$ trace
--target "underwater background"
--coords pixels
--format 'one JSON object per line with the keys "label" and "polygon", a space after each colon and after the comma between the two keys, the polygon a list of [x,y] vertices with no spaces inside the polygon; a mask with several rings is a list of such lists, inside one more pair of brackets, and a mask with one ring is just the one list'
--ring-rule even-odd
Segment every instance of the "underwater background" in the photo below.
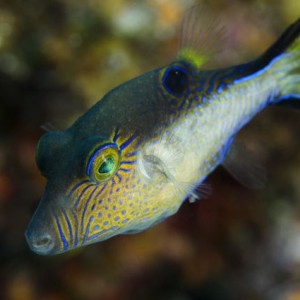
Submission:
{"label": "underwater background", "polygon": [[[35,164],[35,148],[38,140],[45,131],[41,126],[64,129],[113,87],[144,72],[169,63],[176,54],[182,16],[187,9],[200,1],[187,0],[146,0],[140,1],[118,0],[113,1],[91,0],[87,1],[69,0],[29,0],[25,2],[14,0],[1,0],[0,5],[0,262],[0,299],[16,300],[39,299],[55,300],[66,299],[142,299],[265,300],[300,300],[300,111],[275,106],[267,108],[239,133],[239,138],[251,148],[269,175],[266,185],[262,190],[250,190],[242,186],[220,167],[205,180],[213,188],[210,196],[194,203],[184,203],[178,213],[156,226],[139,234],[119,236],[63,255],[48,257],[38,256],[30,251],[24,239],[24,232],[42,194],[45,182]],[[275,40],[286,27],[300,16],[300,2],[293,0],[228,0],[208,1],[217,15],[226,17],[227,41],[223,55],[228,64],[239,63],[257,57]]]}

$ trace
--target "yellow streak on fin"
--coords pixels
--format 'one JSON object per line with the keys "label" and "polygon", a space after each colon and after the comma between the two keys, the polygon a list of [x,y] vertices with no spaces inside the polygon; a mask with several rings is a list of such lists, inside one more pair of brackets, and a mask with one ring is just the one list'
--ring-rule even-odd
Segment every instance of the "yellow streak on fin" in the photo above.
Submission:
{"label": "yellow streak on fin", "polygon": [[177,55],[177,59],[180,60],[185,61],[189,63],[193,66],[197,68],[198,68],[204,65],[209,59],[208,55],[202,55],[197,51],[195,49],[189,48],[182,48]]}
{"label": "yellow streak on fin", "polygon": [[201,4],[202,5],[197,5],[188,10],[185,14],[182,21],[180,41],[179,50],[177,55],[177,59],[188,63],[197,68],[205,66],[206,68],[208,62],[214,64],[216,60],[216,55],[220,53],[222,48],[221,47],[224,41],[224,33],[225,35],[222,19],[216,16],[215,12],[211,7]]}

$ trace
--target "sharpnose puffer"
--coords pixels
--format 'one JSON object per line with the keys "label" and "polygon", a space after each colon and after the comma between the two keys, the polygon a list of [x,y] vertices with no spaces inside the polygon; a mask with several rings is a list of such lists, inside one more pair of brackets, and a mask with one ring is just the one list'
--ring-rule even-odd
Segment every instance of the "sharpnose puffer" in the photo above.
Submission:
{"label": "sharpnose puffer", "polygon": [[292,99],[300,102],[300,19],[291,25],[267,51],[254,61],[240,65],[214,70],[208,70],[203,68],[213,44],[211,37],[206,39],[207,43],[200,50],[196,35],[214,35],[218,44],[218,30],[211,28],[207,34],[203,28],[196,27],[197,18],[192,15],[187,18],[184,27],[181,48],[174,62],[164,67],[156,69],[124,83],[109,92],[69,128],[63,131],[52,131],[43,135],[38,144],[36,154],[37,166],[47,181],[44,194],[37,209],[30,222],[25,235],[30,248],[38,254],[46,255],[62,253],[78,247],[105,240],[115,235],[139,232],[163,220],[176,212],[185,199],[195,198],[195,190],[218,165],[226,161],[228,151],[237,132],[267,105]]}

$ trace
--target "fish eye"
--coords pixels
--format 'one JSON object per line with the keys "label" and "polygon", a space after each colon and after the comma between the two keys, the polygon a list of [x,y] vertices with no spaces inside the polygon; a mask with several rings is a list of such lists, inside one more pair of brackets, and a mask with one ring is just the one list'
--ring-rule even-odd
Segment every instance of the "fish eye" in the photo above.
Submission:
{"label": "fish eye", "polygon": [[115,173],[119,165],[119,152],[117,148],[114,144],[107,144],[99,147],[93,151],[88,160],[87,165],[86,174],[94,180],[100,182],[106,181],[112,177]]}
{"label": "fish eye", "polygon": [[115,164],[115,161],[113,157],[107,157],[101,164],[98,170],[98,173],[101,174],[107,174],[112,172],[114,168]]}
{"label": "fish eye", "polygon": [[164,74],[162,80],[164,86],[169,93],[177,95],[177,96],[182,94],[185,90],[188,84],[188,76],[187,71],[183,68],[179,66],[174,66],[167,68],[167,69]]}

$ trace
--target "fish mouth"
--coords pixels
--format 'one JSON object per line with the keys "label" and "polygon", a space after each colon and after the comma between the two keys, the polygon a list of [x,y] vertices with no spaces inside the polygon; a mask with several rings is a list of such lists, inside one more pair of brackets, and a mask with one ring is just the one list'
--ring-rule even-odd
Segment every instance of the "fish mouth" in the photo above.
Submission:
{"label": "fish mouth", "polygon": [[53,237],[48,233],[43,233],[39,235],[33,233],[29,226],[25,233],[25,238],[31,250],[37,254],[42,255],[46,255],[51,254],[55,246],[55,243]]}

